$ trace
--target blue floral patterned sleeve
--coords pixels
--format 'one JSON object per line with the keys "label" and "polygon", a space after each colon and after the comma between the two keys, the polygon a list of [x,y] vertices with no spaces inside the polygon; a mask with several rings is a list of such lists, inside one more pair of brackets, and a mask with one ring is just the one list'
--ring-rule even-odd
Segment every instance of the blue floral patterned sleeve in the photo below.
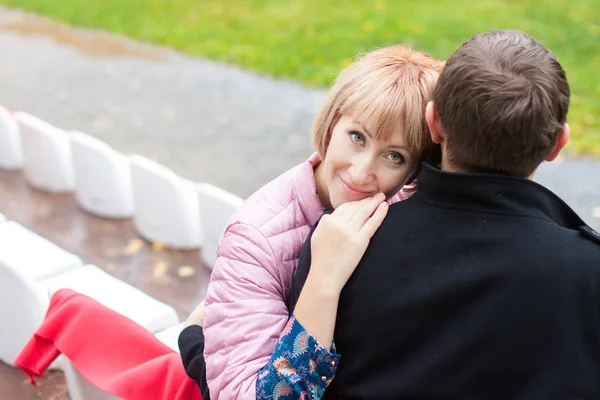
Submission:
{"label": "blue floral patterned sleeve", "polygon": [[304,328],[292,315],[277,343],[269,363],[259,371],[258,375],[256,393],[257,400],[321,399],[327,387],[333,379],[341,356],[335,352],[335,344],[330,351],[318,343]]}

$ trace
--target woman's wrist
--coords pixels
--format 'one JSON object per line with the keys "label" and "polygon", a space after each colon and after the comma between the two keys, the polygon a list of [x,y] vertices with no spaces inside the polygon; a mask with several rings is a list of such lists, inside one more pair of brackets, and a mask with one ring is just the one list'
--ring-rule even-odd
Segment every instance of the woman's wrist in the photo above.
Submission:
{"label": "woman's wrist", "polygon": [[338,303],[341,290],[334,282],[333,280],[329,280],[318,273],[310,273],[306,281],[294,310],[294,314],[297,320],[309,334],[315,338],[322,346],[329,350],[332,344]]}
{"label": "woman's wrist", "polygon": [[314,268],[314,264],[310,270],[305,283],[304,288],[311,291],[313,293],[325,298],[338,298],[344,285],[330,273],[326,272],[326,269],[320,268]]}

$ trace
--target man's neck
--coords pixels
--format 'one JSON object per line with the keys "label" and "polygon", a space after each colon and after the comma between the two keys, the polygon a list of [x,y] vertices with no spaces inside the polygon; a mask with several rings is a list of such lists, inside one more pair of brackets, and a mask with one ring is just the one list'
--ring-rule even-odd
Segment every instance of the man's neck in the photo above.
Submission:
{"label": "man's neck", "polygon": [[467,172],[454,166],[450,163],[445,155],[446,154],[442,154],[441,169],[442,171],[447,172],[451,172],[455,173],[462,172]]}
{"label": "man's neck", "polygon": [[[443,151],[442,153],[441,170],[445,172],[456,173],[473,173],[477,171],[473,171],[457,167],[448,161],[448,160],[446,156]],[[537,169],[526,179],[533,180],[534,177],[537,170]]]}

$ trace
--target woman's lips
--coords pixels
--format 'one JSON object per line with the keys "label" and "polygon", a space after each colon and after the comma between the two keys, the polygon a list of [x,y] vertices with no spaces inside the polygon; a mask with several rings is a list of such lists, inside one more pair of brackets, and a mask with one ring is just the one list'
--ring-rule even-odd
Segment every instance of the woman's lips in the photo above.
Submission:
{"label": "woman's lips", "polygon": [[372,191],[365,191],[357,188],[349,184],[340,176],[340,180],[341,180],[344,191],[354,197],[364,197],[368,196],[371,192]]}

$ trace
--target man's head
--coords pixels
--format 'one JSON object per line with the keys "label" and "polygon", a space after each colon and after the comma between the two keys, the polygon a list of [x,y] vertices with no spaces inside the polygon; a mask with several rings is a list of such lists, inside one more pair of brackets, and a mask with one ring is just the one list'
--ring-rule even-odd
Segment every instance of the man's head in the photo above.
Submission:
{"label": "man's head", "polygon": [[554,55],[533,38],[519,31],[506,30],[488,32],[474,36],[453,53],[441,74],[433,96],[433,102],[428,105],[426,117],[434,142],[442,143],[443,155],[443,168],[456,171],[500,173],[520,177],[530,177],[544,160],[552,161],[568,141],[569,129],[566,120],[569,103],[570,91],[565,72]]}

